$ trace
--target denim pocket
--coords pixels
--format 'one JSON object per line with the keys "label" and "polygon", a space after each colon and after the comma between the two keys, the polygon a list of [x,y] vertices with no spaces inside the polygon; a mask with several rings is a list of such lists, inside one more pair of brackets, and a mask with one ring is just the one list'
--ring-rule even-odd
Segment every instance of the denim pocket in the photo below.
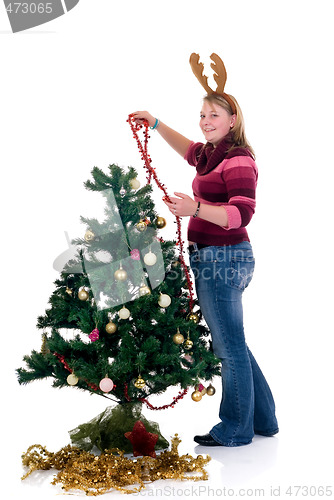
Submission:
{"label": "denim pocket", "polygon": [[255,265],[255,260],[253,256],[247,257],[232,257],[231,260],[230,277],[229,284],[233,287],[239,290],[243,291],[249,284],[253,276],[254,269]]}

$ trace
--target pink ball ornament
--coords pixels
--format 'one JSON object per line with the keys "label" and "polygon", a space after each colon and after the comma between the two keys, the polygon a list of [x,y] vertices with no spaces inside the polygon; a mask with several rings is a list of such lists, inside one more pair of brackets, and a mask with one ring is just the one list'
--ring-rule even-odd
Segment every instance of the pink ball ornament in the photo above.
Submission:
{"label": "pink ball ornament", "polygon": [[111,391],[112,390],[114,386],[113,382],[110,378],[106,377],[100,381],[99,386],[101,390],[102,391],[106,393]]}
{"label": "pink ball ornament", "polygon": [[140,253],[138,249],[135,249],[131,250],[130,254],[132,259],[135,260],[140,260]]}

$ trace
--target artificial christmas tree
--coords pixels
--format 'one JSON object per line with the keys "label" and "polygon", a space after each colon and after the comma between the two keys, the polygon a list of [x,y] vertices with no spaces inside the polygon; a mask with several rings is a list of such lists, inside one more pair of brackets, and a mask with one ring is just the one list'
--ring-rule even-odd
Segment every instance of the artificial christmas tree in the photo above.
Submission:
{"label": "artificial christmas tree", "polygon": [[[209,380],[220,373],[219,361],[212,352],[206,326],[200,323],[200,311],[192,311],[197,304],[189,295],[189,272],[182,263],[175,241],[164,241],[161,235],[166,221],[156,213],[151,196],[152,187],[149,183],[139,189],[135,170],[131,167],[126,171],[116,165],[110,165],[108,175],[95,166],[92,172],[93,179],[84,183],[87,189],[101,192],[106,202],[104,221],[81,217],[87,228],[85,236],[72,242],[77,248],[76,256],[67,262],[55,284],[56,288],[49,300],[50,307],[38,320],[37,327],[42,330],[43,342],[41,352],[33,351],[23,358],[28,367],[17,369],[19,383],[24,384],[37,379],[52,377],[54,387],[71,386],[109,399],[118,404],[113,412],[109,408],[90,423],[79,427],[71,433],[72,441],[89,450],[95,443],[101,450],[115,446],[129,452],[131,444],[124,434],[132,431],[135,421],[142,420],[141,407],[143,403],[152,408],[148,400],[150,395],[163,393],[169,386],[178,386],[182,389],[172,403],[182,398],[188,387],[199,385],[200,379]],[[159,433],[157,427],[144,420],[147,432]],[[159,434],[158,447],[165,448],[167,444]]]}

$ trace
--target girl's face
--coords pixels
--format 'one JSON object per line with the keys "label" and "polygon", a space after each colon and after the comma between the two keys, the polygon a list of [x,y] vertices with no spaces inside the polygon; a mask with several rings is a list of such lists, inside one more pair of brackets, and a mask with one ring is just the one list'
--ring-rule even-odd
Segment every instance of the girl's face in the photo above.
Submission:
{"label": "girl's face", "polygon": [[235,123],[236,115],[231,115],[222,107],[218,105],[204,101],[203,104],[200,116],[200,127],[202,131],[207,142],[209,142],[215,146],[227,135],[231,128]]}

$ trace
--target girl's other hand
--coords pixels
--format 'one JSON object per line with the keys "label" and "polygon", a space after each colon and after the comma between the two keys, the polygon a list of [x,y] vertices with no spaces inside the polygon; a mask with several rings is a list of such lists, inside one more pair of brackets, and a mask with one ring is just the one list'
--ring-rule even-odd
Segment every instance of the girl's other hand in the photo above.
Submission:
{"label": "girl's other hand", "polygon": [[175,192],[174,194],[179,198],[170,197],[170,202],[164,199],[163,200],[169,209],[174,215],[182,217],[183,216],[190,216],[194,214],[196,210],[197,206],[197,202],[187,195],[183,193]]}

